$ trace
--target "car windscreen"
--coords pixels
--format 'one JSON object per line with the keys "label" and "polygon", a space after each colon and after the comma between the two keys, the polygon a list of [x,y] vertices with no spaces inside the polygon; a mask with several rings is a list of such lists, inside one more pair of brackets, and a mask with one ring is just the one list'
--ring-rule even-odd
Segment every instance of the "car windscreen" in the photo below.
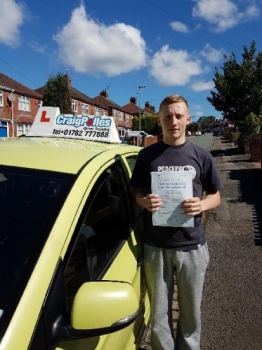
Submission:
{"label": "car windscreen", "polygon": [[45,243],[67,196],[75,180],[75,175],[22,168],[0,166],[0,336],[8,324],[19,301]]}

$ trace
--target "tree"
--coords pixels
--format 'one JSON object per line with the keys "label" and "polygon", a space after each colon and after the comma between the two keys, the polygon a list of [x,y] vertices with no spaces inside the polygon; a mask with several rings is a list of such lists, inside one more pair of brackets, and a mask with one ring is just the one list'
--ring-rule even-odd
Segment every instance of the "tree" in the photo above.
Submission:
{"label": "tree", "polygon": [[[142,116],[141,114],[141,130],[142,130],[150,134],[156,135],[156,130],[157,116],[155,115],[150,115]],[[132,122],[133,126],[133,130],[138,130],[139,123],[138,116],[134,116]]]}
{"label": "tree", "polygon": [[243,123],[245,131],[244,129],[244,131],[250,142],[252,135],[256,135],[260,134],[261,130],[261,125],[262,117],[257,115],[253,113],[250,113],[246,118]]}
{"label": "tree", "polygon": [[256,44],[253,40],[249,49],[246,45],[242,54],[242,62],[238,64],[235,53],[232,52],[229,58],[224,54],[225,61],[223,66],[221,67],[222,73],[219,72],[217,66],[215,69],[215,76],[213,80],[217,91],[210,91],[212,97],[207,97],[207,100],[213,105],[215,109],[222,112],[223,116],[229,120],[237,122],[242,121],[252,112],[256,114],[260,114],[262,109],[262,93],[261,89],[262,69],[262,53],[256,54]]}
{"label": "tree", "polygon": [[61,73],[59,73],[55,76],[49,76],[43,95],[43,106],[49,106],[58,107],[60,108],[60,112],[66,114],[71,114],[73,113],[71,107],[71,99],[68,81],[67,76]]}

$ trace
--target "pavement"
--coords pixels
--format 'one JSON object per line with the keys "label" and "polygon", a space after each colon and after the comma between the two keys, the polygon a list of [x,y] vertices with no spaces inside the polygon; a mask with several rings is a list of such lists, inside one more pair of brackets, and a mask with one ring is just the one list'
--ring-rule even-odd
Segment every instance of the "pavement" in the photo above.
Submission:
{"label": "pavement", "polygon": [[[203,293],[202,312],[202,327],[201,350],[262,350],[262,344],[262,175],[261,164],[251,162],[250,156],[239,153],[238,148],[231,143],[221,137],[215,137],[212,152],[223,186],[221,193],[221,205],[205,214],[205,227],[211,260],[207,271]],[[179,311],[179,307],[177,303],[175,292],[173,306],[173,320],[175,329]],[[150,328],[148,328],[140,349],[151,349],[149,344],[150,336]]]}

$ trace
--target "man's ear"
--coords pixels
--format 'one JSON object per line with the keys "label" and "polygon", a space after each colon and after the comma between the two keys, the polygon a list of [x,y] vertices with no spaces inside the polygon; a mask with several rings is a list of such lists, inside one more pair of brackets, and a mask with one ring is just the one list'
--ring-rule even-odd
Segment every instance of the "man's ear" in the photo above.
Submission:
{"label": "man's ear", "polygon": [[190,124],[190,123],[192,119],[191,115],[188,115],[187,120],[187,125]]}
{"label": "man's ear", "polygon": [[159,115],[157,118],[157,123],[160,127],[161,125],[161,123]]}

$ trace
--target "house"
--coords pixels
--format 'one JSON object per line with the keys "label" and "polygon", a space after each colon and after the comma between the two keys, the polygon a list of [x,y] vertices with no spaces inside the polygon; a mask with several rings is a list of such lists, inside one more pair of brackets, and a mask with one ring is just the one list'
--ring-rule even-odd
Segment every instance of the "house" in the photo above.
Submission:
{"label": "house", "polygon": [[[24,135],[29,131],[39,108],[42,104],[45,86],[33,90],[0,73],[0,137],[13,137]],[[131,97],[130,102],[126,106],[121,106],[109,99],[108,93],[106,89],[101,91],[99,95],[93,98],[88,96],[71,86],[71,80],[68,74],[66,74],[68,84],[71,98],[71,108],[73,113],[81,115],[93,115],[110,116],[114,119],[119,135],[124,137],[127,131],[132,129],[132,120],[134,115],[140,116],[155,114],[148,101],[143,109],[137,106],[135,97]]]}
{"label": "house", "polygon": [[23,85],[16,81],[1,73],[0,74],[0,137],[13,137],[20,136],[28,132],[33,122],[38,109],[42,102],[42,94],[39,93]]}
{"label": "house", "polygon": [[139,110],[141,116],[151,115],[155,115],[156,114],[153,109],[151,109],[149,101],[145,103],[145,108],[140,108],[142,107],[137,106],[137,98],[135,97],[131,97],[129,103],[121,107],[124,109],[134,116],[139,116]]}
{"label": "house", "polygon": [[143,114],[143,109],[139,108],[139,106],[137,106],[137,98],[135,97],[131,97],[129,103],[121,107],[124,109],[130,114],[133,116],[138,116],[139,114],[139,110],[141,115]]}
{"label": "house", "polygon": [[126,132],[132,128],[132,115],[122,107],[117,104],[111,100],[110,101],[108,93],[106,90],[102,90],[99,96],[94,97],[93,99],[100,107],[104,109],[104,111],[107,110],[107,115],[113,117],[120,136],[123,137],[125,136]]}
{"label": "house", "polygon": [[156,115],[154,108],[155,107],[151,107],[149,102],[146,102],[145,105],[144,110],[143,108],[144,115]]}
{"label": "house", "polygon": [[[110,116],[114,118],[120,137],[125,134],[125,128],[131,129],[132,123],[130,114],[126,114],[122,107],[121,107],[112,101],[108,98],[108,94],[104,89],[100,94],[100,95],[94,98],[89,97],[72,86],[70,76],[66,75],[70,93],[71,99],[71,108],[73,113],[81,115],[93,115]],[[36,89],[39,93],[44,94],[45,86]]]}

